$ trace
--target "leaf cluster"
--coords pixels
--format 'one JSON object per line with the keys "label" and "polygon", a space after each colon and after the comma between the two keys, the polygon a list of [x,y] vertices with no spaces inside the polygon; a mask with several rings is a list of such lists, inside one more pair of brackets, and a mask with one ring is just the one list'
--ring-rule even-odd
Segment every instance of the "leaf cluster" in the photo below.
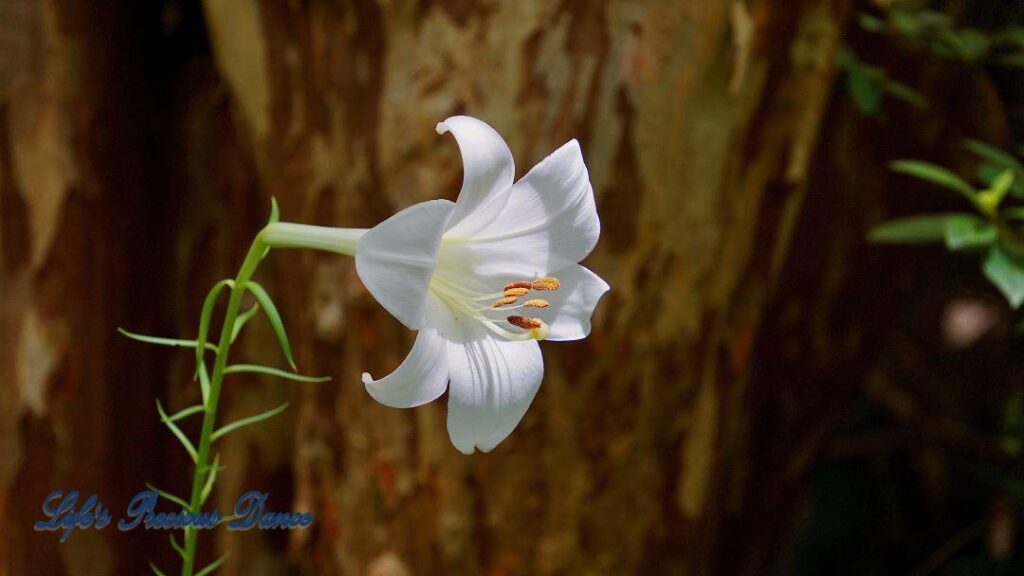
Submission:
{"label": "leaf cluster", "polygon": [[981,141],[969,140],[964,145],[981,161],[974,180],[982,184],[977,188],[955,173],[941,166],[919,160],[900,160],[892,164],[893,170],[955,192],[969,204],[974,211],[918,215],[885,222],[870,230],[869,237],[872,242],[915,244],[942,243],[951,251],[975,253],[981,255],[983,273],[1002,293],[1015,309],[1024,303],[1024,164],[1010,154]]}

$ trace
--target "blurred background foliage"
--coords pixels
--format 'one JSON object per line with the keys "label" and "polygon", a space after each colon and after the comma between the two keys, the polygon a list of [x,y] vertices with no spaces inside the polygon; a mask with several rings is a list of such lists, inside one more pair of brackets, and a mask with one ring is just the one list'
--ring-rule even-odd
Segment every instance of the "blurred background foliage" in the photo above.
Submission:
{"label": "blurred background foliage", "polygon": [[[182,493],[189,467],[153,412],[153,398],[169,397],[172,410],[195,402],[188,358],[123,342],[115,327],[190,337],[207,286],[233,272],[275,195],[286,221],[367,227],[412,202],[455,195],[461,176],[455,147],[432,133],[436,121],[464,112],[491,122],[510,141],[519,174],[568,138],[580,138],[604,224],[602,241],[587,263],[613,285],[586,342],[545,346],[546,380],[524,423],[494,454],[462,457],[446,442],[443,401],[409,412],[374,406],[358,384],[360,372],[389,370],[406,354],[410,336],[371,300],[346,262],[325,254],[270,258],[261,278],[280,306],[301,369],[335,378],[329,385],[300,386],[249,376],[229,385],[223,405],[235,416],[291,400],[289,412],[227,443],[217,499],[223,509],[246,489],[268,490],[274,505],[316,513],[314,529],[289,533],[217,533],[216,552],[233,552],[223,574],[830,574],[1017,574],[1024,568],[1024,312],[1024,170],[1024,2],[1017,0],[566,0],[557,2],[317,0],[0,0],[0,567],[0,574],[139,574],[149,559],[173,566],[164,533],[79,531],[66,545],[30,530],[44,495],[61,486],[97,493],[116,511],[149,480]],[[247,360],[276,354],[271,330],[257,325],[241,342]]]}
{"label": "blurred background foliage", "polygon": [[[929,160],[907,160],[889,156],[891,170],[910,177],[892,176],[887,213],[903,217],[874,226],[868,238],[878,243],[940,245],[949,252],[925,248],[888,268],[900,286],[893,295],[899,299],[883,332],[885,341],[863,383],[863,394],[852,401],[833,442],[833,457],[822,463],[810,484],[803,525],[784,574],[1015,574],[1022,569],[1020,526],[1024,480],[1020,457],[1024,418],[1020,377],[1022,278],[1019,201],[1023,195],[1021,90],[1024,86],[1024,4],[1017,2],[902,2],[862,4],[839,60],[841,89],[880,138],[905,140],[897,149]],[[925,188],[944,198],[912,197]],[[910,265],[898,273],[892,267]]]}

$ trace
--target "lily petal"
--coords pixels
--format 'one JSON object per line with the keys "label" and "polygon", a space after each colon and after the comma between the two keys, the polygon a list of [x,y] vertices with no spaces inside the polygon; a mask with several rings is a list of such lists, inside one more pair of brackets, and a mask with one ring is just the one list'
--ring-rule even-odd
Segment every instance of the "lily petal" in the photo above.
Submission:
{"label": "lily petal", "polygon": [[559,280],[561,285],[558,290],[544,293],[544,297],[551,305],[546,315],[550,328],[550,333],[545,340],[560,341],[578,340],[588,336],[591,329],[591,317],[599,299],[611,288],[604,280],[582,265],[572,265],[554,274]]}
{"label": "lily petal", "polygon": [[489,125],[475,118],[464,116],[453,116],[437,125],[437,132],[441,134],[450,131],[455,138],[462,156],[464,177],[462,188],[449,224],[449,233],[457,235],[471,234],[482,229],[492,222],[508,201],[509,194],[514,178],[514,163],[511,152],[502,137]]}
{"label": "lily petal", "polygon": [[426,323],[418,333],[413,348],[398,368],[388,375],[378,380],[373,380],[369,373],[363,373],[362,380],[368,393],[376,400],[385,405],[398,408],[411,408],[433,401],[445,391],[448,381],[447,341],[443,333],[448,313],[443,304],[432,295],[427,298],[426,311]]}
{"label": "lily petal", "polygon": [[522,341],[508,341],[495,336],[478,322],[464,324],[463,338],[451,341],[448,346],[450,378],[447,425],[451,441],[459,451],[470,455],[476,447],[485,452],[491,450],[511,433],[532,403],[543,377],[543,360],[538,343],[534,340]]}
{"label": "lily petal", "polygon": [[441,259],[444,267],[468,276],[489,277],[511,274],[528,277],[548,274],[577,263],[587,256],[595,246],[600,234],[600,224],[589,176],[577,140],[571,140],[539,163],[513,187],[506,206],[486,229],[468,237],[453,237],[450,230],[445,236]]}
{"label": "lily petal", "polygon": [[433,200],[411,206],[397,213],[368,231],[360,238],[356,250],[356,269],[360,278],[377,301],[407,327],[416,330],[423,326],[425,306],[430,280],[436,266],[441,238],[455,204],[445,200]]}

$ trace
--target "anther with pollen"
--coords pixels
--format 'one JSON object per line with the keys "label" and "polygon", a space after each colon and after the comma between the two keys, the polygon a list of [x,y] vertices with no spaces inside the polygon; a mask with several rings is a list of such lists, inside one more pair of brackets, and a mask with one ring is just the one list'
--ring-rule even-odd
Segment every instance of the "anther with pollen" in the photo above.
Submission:
{"label": "anther with pollen", "polygon": [[551,277],[543,277],[535,279],[531,284],[531,289],[539,291],[550,291],[557,290],[560,286],[560,282],[557,278]]}
{"label": "anther with pollen", "polygon": [[516,287],[512,288],[506,288],[503,293],[505,297],[513,297],[517,298],[521,297],[525,295],[530,291],[529,288]]}
{"label": "anther with pollen", "polygon": [[542,308],[546,308],[551,304],[547,301],[542,299],[532,299],[523,303],[523,306],[527,307]]}
{"label": "anther with pollen", "polygon": [[518,289],[520,288],[531,289],[533,283],[529,281],[516,281],[508,284],[504,287],[503,291],[508,291],[512,289]]}
{"label": "anther with pollen", "polygon": [[550,327],[542,320],[538,318],[519,316],[509,316],[505,319],[512,325],[527,330],[529,337],[538,340],[542,340],[548,337],[550,333]]}
{"label": "anther with pollen", "polygon": [[513,315],[506,318],[509,323],[520,328],[528,330],[539,329],[545,324],[541,319],[523,316],[517,316]]}
{"label": "anther with pollen", "polygon": [[496,301],[492,304],[492,308],[499,308],[513,304],[518,301],[519,297],[515,296],[508,296],[500,299]]}

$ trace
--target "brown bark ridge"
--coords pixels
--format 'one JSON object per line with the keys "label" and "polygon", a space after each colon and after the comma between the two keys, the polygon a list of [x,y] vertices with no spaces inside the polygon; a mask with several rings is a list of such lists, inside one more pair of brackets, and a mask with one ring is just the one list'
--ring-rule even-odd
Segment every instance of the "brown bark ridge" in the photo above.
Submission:
{"label": "brown bark ridge", "polygon": [[[533,407],[510,438],[489,455],[462,456],[447,441],[444,401],[406,412],[375,405],[359,383],[360,372],[385,373],[402,361],[413,336],[376,304],[357,280],[351,260],[325,254],[274,252],[260,274],[282,309],[301,370],[335,377],[328,385],[290,385],[266,379],[240,378],[225,388],[224,417],[247,415],[290,397],[289,416],[245,431],[221,445],[226,470],[215,499],[223,510],[245,489],[267,489],[274,508],[315,511],[314,529],[289,533],[221,531],[201,542],[233,553],[223,574],[283,573],[290,564],[309,574],[527,574],[712,573],[731,517],[742,513],[750,475],[747,420],[751,349],[788,253],[833,75],[836,51],[847,10],[844,2],[816,0],[431,2],[204,0],[201,7],[168,2],[161,8],[94,6],[63,0],[2,0],[0,78],[4,92],[0,165],[0,445],[5,456],[0,472],[0,573],[137,574],[148,558],[171,562],[163,534],[78,531],[65,546],[29,529],[45,493],[62,485],[100,493],[116,511],[148,479],[183,492],[190,471],[153,417],[154,396],[181,407],[194,398],[187,355],[121,342],[115,325],[190,337],[205,288],[234,269],[275,195],[285,220],[339,226],[369,227],[402,207],[434,197],[454,198],[462,178],[456,146],[433,127],[450,114],[467,113],[486,120],[508,139],[520,174],[571,137],[580,139],[598,200],[605,234],[587,263],[613,286],[595,315],[593,335],[583,342],[544,344],[546,376]],[[267,325],[254,323],[241,351],[243,361],[276,357]],[[774,555],[768,543],[749,554]]]}

